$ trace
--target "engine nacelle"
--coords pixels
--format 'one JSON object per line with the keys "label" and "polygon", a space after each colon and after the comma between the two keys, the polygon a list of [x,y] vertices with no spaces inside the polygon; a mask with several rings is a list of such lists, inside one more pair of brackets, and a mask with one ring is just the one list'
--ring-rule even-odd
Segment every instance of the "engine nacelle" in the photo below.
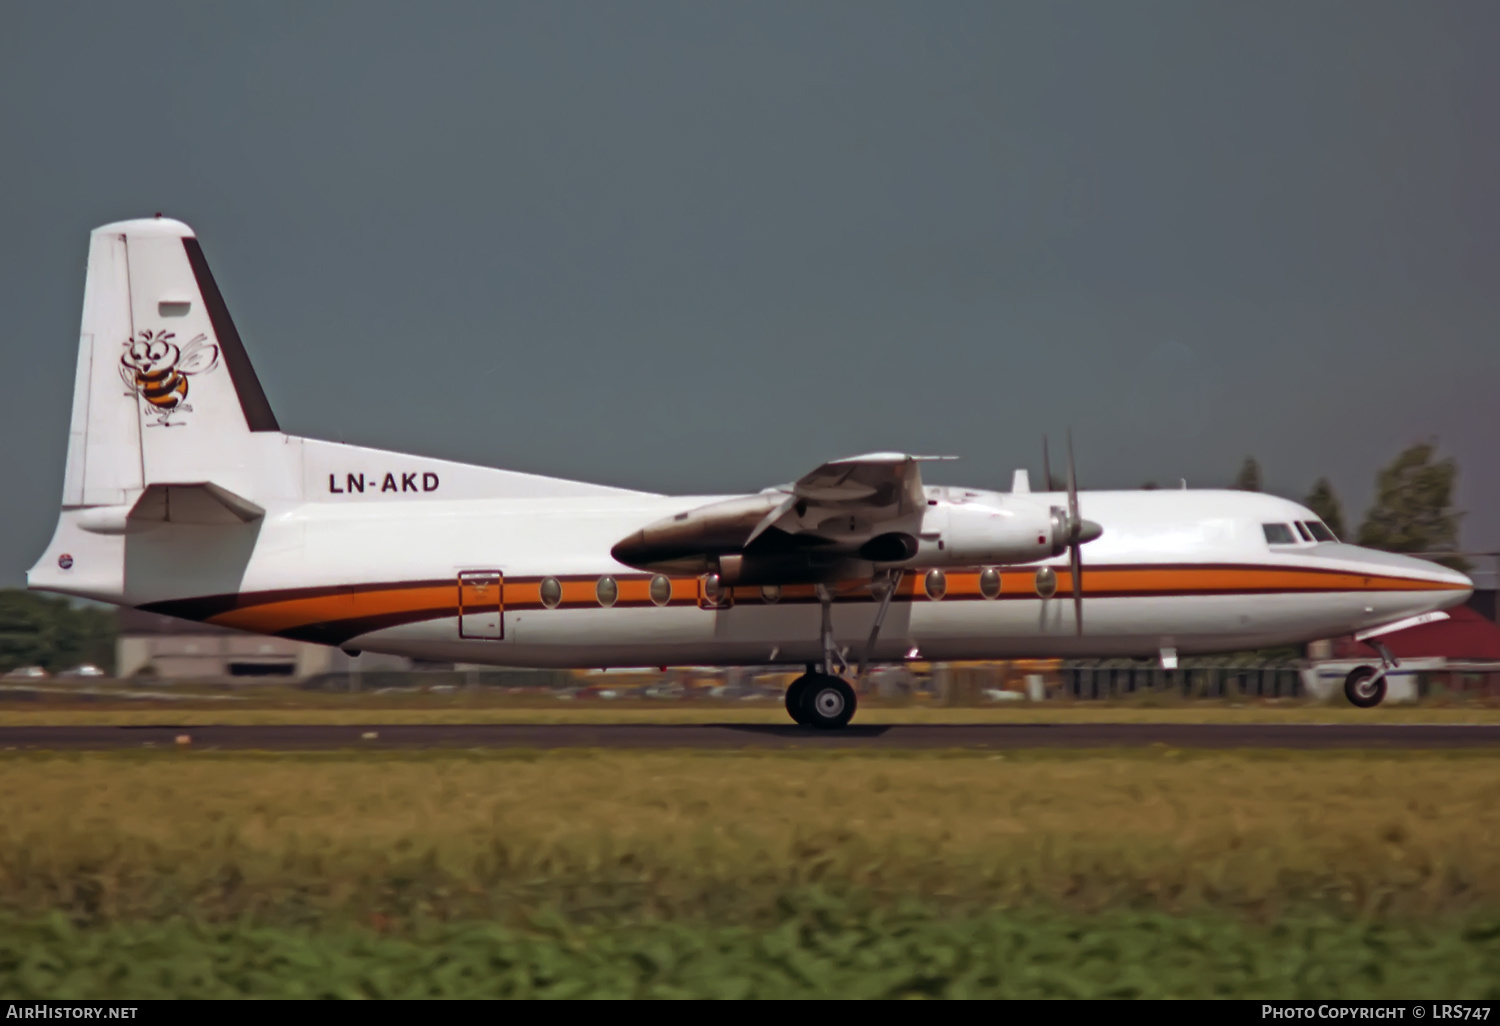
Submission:
{"label": "engine nacelle", "polygon": [[[860,519],[859,511],[824,515],[812,530],[770,531],[747,547],[746,541],[757,526],[785,500],[785,493],[765,493],[719,501],[650,524],[615,545],[611,552],[622,564],[656,572],[701,574],[718,573],[725,584],[799,583],[865,577],[880,568],[1025,564],[1061,554],[1068,549],[1070,529],[1067,511],[1025,498],[991,494],[976,501],[942,502],[924,508],[920,525],[912,515],[875,525]],[[1083,520],[1079,541],[1088,541],[1102,533],[1099,526]],[[804,513],[800,506],[789,509],[799,517]]]}
{"label": "engine nacelle", "polygon": [[718,555],[738,552],[749,534],[766,514],[774,508],[783,496],[772,494],[761,494],[726,500],[683,512],[649,525],[613,546],[612,556],[625,565],[671,573],[700,573],[716,571]]}
{"label": "engine nacelle", "polygon": [[909,562],[914,566],[1003,564],[1022,564],[1054,556],[1067,549],[1067,523],[1065,513],[1028,501],[1008,499],[1003,507],[980,503],[963,503],[930,507],[924,520],[919,550]]}

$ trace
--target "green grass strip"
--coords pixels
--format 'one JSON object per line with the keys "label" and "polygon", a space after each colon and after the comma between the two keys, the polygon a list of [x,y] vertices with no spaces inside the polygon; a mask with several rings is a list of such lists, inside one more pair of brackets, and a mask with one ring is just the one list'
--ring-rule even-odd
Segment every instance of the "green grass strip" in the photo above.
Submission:
{"label": "green grass strip", "polygon": [[1378,924],[1307,915],[1260,927],[1226,915],[1184,917],[1123,911],[1091,916],[1030,909],[951,919],[920,908],[855,913],[833,906],[798,912],[770,929],[646,921],[582,927],[559,918],[521,931],[473,921],[442,924],[393,936],[355,926],[311,928],[169,922],[77,929],[62,918],[0,921],[0,992],[13,999],[292,998],[682,997],[686,998],[889,997],[1371,999],[1375,998],[1494,999],[1500,996],[1500,922]]}

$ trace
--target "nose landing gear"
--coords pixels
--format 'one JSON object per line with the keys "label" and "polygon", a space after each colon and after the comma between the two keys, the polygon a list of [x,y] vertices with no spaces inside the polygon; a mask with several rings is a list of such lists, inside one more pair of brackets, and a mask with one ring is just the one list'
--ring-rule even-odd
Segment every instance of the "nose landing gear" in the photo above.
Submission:
{"label": "nose landing gear", "polygon": [[1355,668],[1347,675],[1344,687],[1346,697],[1352,705],[1361,708],[1371,708],[1380,704],[1386,695],[1387,687],[1384,668],[1378,670],[1372,666],[1361,666]]}
{"label": "nose landing gear", "polygon": [[1399,662],[1383,643],[1376,639],[1368,639],[1367,643],[1371,644],[1381,656],[1382,664],[1378,669],[1369,665],[1356,667],[1347,675],[1344,688],[1347,699],[1355,706],[1361,708],[1373,708],[1383,702],[1387,692],[1387,675],[1390,669],[1399,666]]}

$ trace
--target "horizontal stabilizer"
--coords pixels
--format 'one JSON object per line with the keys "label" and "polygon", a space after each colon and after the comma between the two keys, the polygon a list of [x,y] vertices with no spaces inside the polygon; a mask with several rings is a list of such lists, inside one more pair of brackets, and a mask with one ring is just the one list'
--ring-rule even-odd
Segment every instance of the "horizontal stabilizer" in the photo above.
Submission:
{"label": "horizontal stabilizer", "polygon": [[130,518],[135,520],[190,524],[230,524],[247,523],[264,516],[265,510],[256,504],[214,483],[206,482],[190,484],[151,484],[131,511]]}
{"label": "horizontal stabilizer", "polygon": [[235,525],[251,522],[265,515],[264,508],[216,484],[206,482],[185,484],[151,484],[133,505],[103,506],[81,511],[78,522],[84,530],[97,534],[113,535],[148,529],[156,524]]}

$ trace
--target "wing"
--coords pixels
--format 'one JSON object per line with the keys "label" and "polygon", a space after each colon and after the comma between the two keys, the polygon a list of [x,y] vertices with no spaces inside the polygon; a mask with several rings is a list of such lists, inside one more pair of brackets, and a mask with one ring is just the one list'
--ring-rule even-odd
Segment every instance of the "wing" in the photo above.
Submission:
{"label": "wing", "polygon": [[919,457],[896,453],[875,453],[825,463],[783,490],[787,497],[755,527],[746,546],[774,527],[791,534],[826,531],[838,537],[858,533],[879,533],[880,525],[921,515],[925,502],[918,463],[946,457]]}
{"label": "wing", "polygon": [[219,355],[219,346],[212,344],[204,344],[205,336],[199,335],[190,341],[183,349],[176,369],[180,372],[186,374],[202,373],[212,369],[216,365]]}
{"label": "wing", "polygon": [[[877,453],[826,463],[791,484],[760,493],[698,507],[650,525],[616,545],[612,552],[621,563],[639,568],[702,572],[715,568],[738,581],[778,583],[835,578],[846,571],[848,560],[900,560],[893,550],[913,553],[926,505],[918,464],[928,458],[892,453]],[[730,575],[730,566],[741,568]]]}
{"label": "wing", "polygon": [[136,382],[134,369],[121,362],[118,369],[123,382],[126,386],[128,395],[135,395],[138,391],[138,387]]}

